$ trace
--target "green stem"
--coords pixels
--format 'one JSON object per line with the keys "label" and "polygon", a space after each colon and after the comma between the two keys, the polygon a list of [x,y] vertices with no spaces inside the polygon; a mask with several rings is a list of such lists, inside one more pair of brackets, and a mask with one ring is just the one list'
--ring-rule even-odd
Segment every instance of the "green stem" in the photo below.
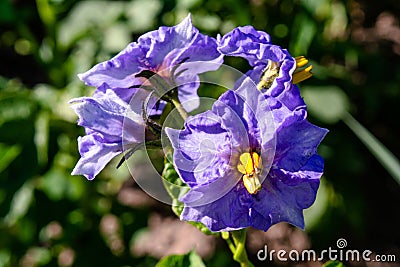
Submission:
{"label": "green stem", "polygon": [[223,239],[227,242],[228,246],[232,253],[233,254],[235,254],[236,250],[236,248],[234,244],[233,244],[231,239],[230,238],[229,232],[222,232],[221,235]]}
{"label": "green stem", "polygon": [[234,242],[234,246],[231,240],[229,239],[224,238],[227,242],[229,247],[233,254],[233,259],[239,263],[241,267],[254,267],[254,266],[249,260],[245,249],[246,233],[246,229],[243,229],[238,231],[234,231],[230,233]]}
{"label": "green stem", "polygon": [[188,115],[186,111],[183,107],[181,103],[180,102],[177,97],[171,97],[171,99],[170,99],[173,104],[179,113],[182,118],[186,121],[186,120],[188,117]]}

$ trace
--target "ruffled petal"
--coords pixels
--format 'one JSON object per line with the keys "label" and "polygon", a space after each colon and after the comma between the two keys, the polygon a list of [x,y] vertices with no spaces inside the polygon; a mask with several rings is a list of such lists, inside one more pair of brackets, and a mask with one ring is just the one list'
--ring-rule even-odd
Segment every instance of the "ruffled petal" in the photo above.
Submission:
{"label": "ruffled petal", "polygon": [[276,154],[275,155],[274,165],[278,168],[290,171],[298,171],[301,167],[305,165],[308,160],[317,153],[317,148],[320,143],[328,131],[327,130],[314,125],[305,120],[293,123],[281,129],[277,134]]}
{"label": "ruffled petal", "polygon": [[92,134],[81,137],[78,138],[78,144],[79,150],[81,157],[73,170],[71,174],[74,175],[84,175],[87,179],[92,180],[105,166],[110,160],[122,152],[122,144],[116,142],[110,143],[105,140],[101,134],[97,133],[92,133]]}
{"label": "ruffled petal", "polygon": [[323,159],[317,155],[313,155],[298,171],[292,172],[280,169],[272,168],[267,180],[263,184],[263,188],[258,194],[254,196],[254,203],[252,207],[256,212],[252,216],[254,222],[260,222],[256,224],[253,222],[253,227],[266,231],[271,225],[282,221],[287,222],[304,229],[304,223],[303,210],[310,207],[314,203],[319,185],[319,180],[322,174],[323,168]]}
{"label": "ruffled petal", "polygon": [[192,45],[200,31],[193,26],[190,15],[189,14],[184,20],[177,25],[172,27],[168,27],[162,26],[157,30],[149,32],[139,37],[138,42],[145,52],[145,58],[149,65],[154,66],[158,66],[162,64],[169,53],[174,50],[178,50]]}
{"label": "ruffled petal", "polygon": [[[287,50],[275,45],[271,44],[269,40],[269,36],[264,38],[267,34],[256,30],[252,26],[239,27],[226,34],[219,42],[219,51],[223,54],[229,56],[241,57],[247,60],[254,70],[244,75],[251,78],[257,85],[262,79],[263,73],[269,62],[271,61],[279,63],[279,73],[268,90],[267,94],[275,97],[281,94],[292,85],[292,75],[296,67],[295,59],[289,54]],[[243,81],[244,77],[240,80]]]}
{"label": "ruffled petal", "polygon": [[264,32],[255,30],[252,26],[245,26],[243,27],[238,27],[234,29],[230,32],[224,35],[219,42],[219,46],[218,50],[223,54],[230,56],[237,56],[242,57],[248,60],[251,66],[255,66],[259,60],[257,56],[260,49],[260,44],[270,44],[270,39],[269,35]]}
{"label": "ruffled petal", "polygon": [[239,229],[250,226],[252,225],[248,205],[250,202],[251,197],[242,186],[238,185],[230,190],[227,194],[217,200],[207,204],[198,206],[185,206],[181,216],[181,220],[201,222],[214,232],[221,231],[230,231]]}
{"label": "ruffled petal", "polygon": [[89,179],[93,179],[104,167],[112,158],[119,154],[125,149],[136,149],[145,141],[144,136],[145,125],[140,115],[132,111],[127,103],[121,99],[111,90],[106,90],[105,94],[99,91],[96,97],[84,97],[71,100],[72,106],[79,117],[78,124],[84,127],[87,135],[78,138],[79,149],[81,157],[72,173],[73,174],[81,174],[85,176]]}
{"label": "ruffled petal", "polygon": [[[277,177],[270,177],[264,182],[262,190],[255,195],[252,208],[255,210],[253,222],[258,222],[252,225],[254,227],[266,231],[272,225],[281,222],[288,222],[304,230],[304,222],[303,209],[310,207],[314,202],[319,184],[319,179],[306,179],[294,185],[288,185],[284,183]],[[260,216],[263,218],[256,218]]]}
{"label": "ruffled petal", "polygon": [[166,132],[174,148],[174,163],[180,176],[188,185],[192,187],[211,183],[223,175],[226,170],[231,166],[229,165],[231,158],[230,152],[232,149],[229,133],[222,129],[220,123],[220,119],[210,111],[187,119],[184,130],[177,130],[166,127]]}
{"label": "ruffled petal", "polygon": [[125,126],[129,131],[129,135],[133,141],[139,142],[139,140],[143,140],[144,124],[139,116],[137,114],[133,120],[130,113],[128,117],[129,106],[122,100],[111,90],[107,90],[105,94],[99,97],[84,97],[71,100],[70,103],[73,103],[72,107],[79,117],[78,124],[79,125],[91,130],[99,133],[110,142],[121,142],[123,133]]}
{"label": "ruffled petal", "polygon": [[137,43],[131,43],[116,56],[109,60],[98,64],[86,72],[78,75],[79,78],[87,84],[85,85],[99,87],[103,85],[107,86],[109,88],[128,88],[133,85],[140,84],[139,80],[134,76],[142,70],[143,66],[142,60],[144,57],[143,51]]}

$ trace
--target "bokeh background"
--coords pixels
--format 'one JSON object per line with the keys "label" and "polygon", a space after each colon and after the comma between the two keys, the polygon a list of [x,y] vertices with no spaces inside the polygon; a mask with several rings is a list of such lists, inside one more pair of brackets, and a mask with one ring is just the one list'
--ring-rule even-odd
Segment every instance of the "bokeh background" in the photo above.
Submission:
{"label": "bokeh background", "polygon": [[[116,169],[117,158],[92,182],[82,177],[69,175],[78,158],[76,137],[85,133],[76,124],[77,118],[67,103],[71,98],[92,94],[93,88],[86,88],[75,74],[85,71],[98,62],[107,60],[141,35],[162,25],[175,25],[190,12],[194,23],[202,32],[214,36],[225,33],[240,25],[252,25],[271,34],[273,42],[287,48],[293,56],[306,55],[312,62],[315,76],[299,85],[309,108],[311,121],[330,130],[319,149],[326,162],[326,169],[315,205],[306,212],[306,232],[283,223],[273,227],[266,233],[250,229],[247,242],[250,258],[259,266],[319,266],[320,262],[306,263],[258,262],[255,255],[266,243],[270,249],[299,249],[312,248],[318,251],[336,246],[337,238],[345,238],[350,249],[369,249],[378,254],[395,254],[398,262],[384,264],[347,262],[348,266],[400,266],[400,174],[398,160],[400,156],[400,1],[334,0],[165,0],[98,1],[55,0],[0,0],[0,266],[154,266],[161,257],[175,253],[186,253],[195,248],[207,266],[236,266],[226,245],[217,238],[205,235],[189,224],[178,221],[167,205],[157,202],[143,192],[132,179],[126,166]],[[228,58],[226,62],[243,71],[249,68],[244,60]],[[199,95],[217,97],[219,91],[205,85],[200,88]]]}

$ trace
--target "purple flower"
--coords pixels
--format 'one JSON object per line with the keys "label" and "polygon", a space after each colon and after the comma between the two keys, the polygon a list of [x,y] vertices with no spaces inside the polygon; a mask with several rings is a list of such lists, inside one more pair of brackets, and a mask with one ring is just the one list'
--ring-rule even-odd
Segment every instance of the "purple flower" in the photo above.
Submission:
{"label": "purple flower", "polygon": [[304,229],[303,209],[310,207],[314,201],[323,169],[323,159],[317,155],[316,149],[327,131],[306,121],[306,111],[296,85],[292,85],[283,91],[277,98],[261,93],[250,79],[246,79],[236,91],[229,90],[216,101],[210,111],[188,118],[183,130],[167,128],[166,132],[174,148],[174,163],[180,176],[190,187],[190,191],[180,199],[185,205],[180,219],[201,222],[213,231],[228,231],[251,226],[265,231],[272,225],[283,220]]}
{"label": "purple flower", "polygon": [[253,69],[247,72],[245,76],[239,81],[239,83],[248,76],[256,83],[259,90],[268,89],[270,95],[274,96],[281,94],[284,90],[288,90],[292,85],[302,81],[312,76],[311,72],[312,66],[303,68],[309,61],[303,57],[293,58],[287,50],[271,43],[269,35],[261,31],[257,31],[251,26],[245,26],[236,28],[222,37],[219,41],[219,45],[218,50],[223,54],[229,56],[241,57],[245,58]]}
{"label": "purple flower", "polygon": [[[190,15],[177,25],[172,27],[161,27],[157,30],[145,34],[138,38],[138,41],[130,44],[122,51],[112,59],[98,64],[88,71],[77,76],[89,86],[101,87],[103,86],[114,90],[118,88],[121,94],[128,97],[131,93],[124,93],[123,90],[134,90],[141,85],[157,87],[156,85],[151,83],[151,78],[140,75],[144,71],[155,73],[165,81],[169,88],[154,88],[160,90],[159,95],[165,94],[167,90],[178,87],[178,97],[186,109],[190,111],[198,106],[199,102],[197,91],[199,84],[199,79],[198,74],[208,71],[215,70],[219,67],[223,60],[223,56],[218,52],[216,39],[202,34],[192,25]],[[191,100],[190,105],[185,105],[186,100]]]}
{"label": "purple flower", "polygon": [[[72,106],[79,118],[78,125],[85,127],[86,135],[78,138],[78,144],[81,157],[72,172],[73,175],[83,175],[88,179],[93,179],[105,166],[114,157],[126,150],[136,150],[145,142],[145,125],[141,115],[141,109],[134,110],[113,91],[108,89],[103,93],[97,92],[96,97],[83,97],[71,100]],[[137,97],[144,99],[148,93],[141,91],[137,91]]]}

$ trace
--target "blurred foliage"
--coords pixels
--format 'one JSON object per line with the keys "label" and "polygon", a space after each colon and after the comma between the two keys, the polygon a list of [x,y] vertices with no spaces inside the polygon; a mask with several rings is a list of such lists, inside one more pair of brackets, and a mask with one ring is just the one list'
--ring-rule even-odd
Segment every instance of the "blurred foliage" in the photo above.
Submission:
{"label": "blurred foliage", "polygon": [[[302,83],[305,100],[310,106],[310,120],[329,128],[330,132],[320,147],[320,153],[326,160],[326,169],[316,203],[306,214],[307,228],[313,247],[318,250],[327,249],[338,237],[344,237],[353,247],[370,249],[380,253],[400,249],[400,216],[396,204],[400,203],[400,189],[395,179],[398,174],[399,141],[400,125],[398,106],[400,99],[400,29],[399,24],[400,2],[395,0],[370,1],[362,0],[219,0],[148,0],[114,1],[42,0],[32,1],[2,0],[0,7],[0,266],[154,266],[158,260],[150,256],[137,256],[129,249],[140,231],[147,228],[149,213],[159,212],[167,216],[173,216],[172,212],[161,204],[129,206],[119,198],[120,189],[130,185],[131,178],[126,168],[115,169],[115,161],[93,181],[69,175],[78,158],[76,138],[84,132],[76,123],[76,117],[66,102],[71,98],[90,94],[93,89],[85,87],[75,74],[88,70],[95,63],[108,59],[142,34],[161,25],[174,25],[191,11],[194,24],[203,32],[214,36],[225,33],[237,26],[250,24],[271,34],[273,42],[288,48],[293,56],[306,55],[314,66],[314,77]],[[226,246],[218,246],[213,257],[204,260],[207,266],[233,266]],[[165,258],[163,267],[170,261],[202,262],[195,253],[178,258]],[[226,62],[244,72],[248,67],[247,63],[237,58],[227,58]],[[211,86],[202,86],[199,95],[217,97],[220,92]],[[105,221],[114,226],[111,230],[103,225]]]}

